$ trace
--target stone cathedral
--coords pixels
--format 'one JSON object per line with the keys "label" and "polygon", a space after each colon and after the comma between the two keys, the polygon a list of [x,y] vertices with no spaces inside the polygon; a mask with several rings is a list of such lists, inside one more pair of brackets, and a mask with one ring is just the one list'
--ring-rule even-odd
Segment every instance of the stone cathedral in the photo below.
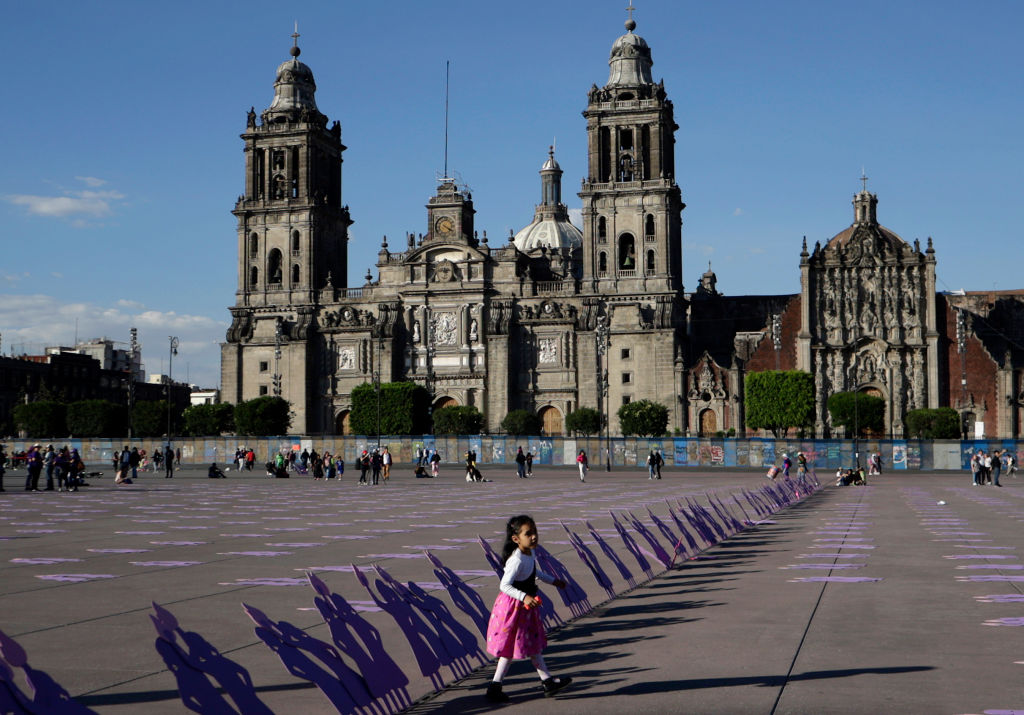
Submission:
{"label": "stone cathedral", "polygon": [[451,179],[442,179],[426,206],[426,232],[379,248],[376,280],[369,271],[362,286],[349,286],[347,256],[350,211],[341,197],[342,129],[317,109],[314,77],[295,44],[276,74],[272,104],[260,114],[250,109],[244,131],[245,190],[232,211],[238,220],[238,292],[222,353],[222,392],[229,403],[277,393],[292,402],[294,432],[346,434],[353,387],[366,382],[415,381],[431,392],[434,407],[474,405],[482,412],[492,433],[511,409],[528,409],[540,415],[546,434],[562,434],[565,416],[579,407],[594,407],[611,415],[611,433],[618,433],[616,412],[621,405],[641,398],[663,403],[669,410],[669,432],[686,435],[744,434],[743,376],[753,370],[802,369],[816,376],[815,433],[835,436],[825,404],[832,392],[860,390],[886,399],[886,434],[900,438],[907,409],[953,405],[970,425],[981,420],[991,436],[1019,436],[1024,392],[1021,373],[1024,293],[936,295],[933,241],[908,243],[876,220],[877,197],[864,189],[854,197],[854,222],[830,240],[799,252],[800,295],[730,297],[719,294],[710,265],[693,292],[683,291],[682,196],[675,174],[676,123],[663,81],[653,80],[651,51],[631,18],[611,49],[607,83],[590,87],[584,112],[588,161],[581,186],[582,230],[571,223],[562,195],[562,171],[551,150],[540,170],[540,199],[531,222],[516,234],[491,241],[475,228],[472,194]]}

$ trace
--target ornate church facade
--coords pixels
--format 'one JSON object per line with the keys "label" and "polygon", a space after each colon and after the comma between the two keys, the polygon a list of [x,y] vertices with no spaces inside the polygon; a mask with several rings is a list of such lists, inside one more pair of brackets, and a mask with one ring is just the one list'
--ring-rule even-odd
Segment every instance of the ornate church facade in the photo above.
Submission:
{"label": "ornate church facade", "polygon": [[[953,405],[970,421],[983,421],[990,436],[1019,436],[1024,398],[1020,352],[1022,295],[1010,292],[982,306],[970,298],[935,294],[935,253],[930,238],[924,252],[877,223],[876,197],[865,190],[854,197],[854,223],[822,246],[800,252],[800,295],[724,297],[709,266],[694,293],[684,293],[681,232],[684,203],[675,176],[673,106],[662,83],[653,81],[651,51],[630,20],[610,51],[608,82],[590,89],[585,112],[589,164],[580,190],[583,230],[571,224],[562,196],[561,169],[551,151],[540,172],[541,201],[529,226],[493,244],[475,229],[472,195],[450,179],[443,179],[425,207],[427,232],[379,249],[376,280],[369,271],[362,286],[348,286],[347,249],[352,218],[341,197],[342,131],[316,108],[314,73],[298,59],[298,46],[276,72],[273,103],[259,115],[250,109],[245,132],[245,192],[234,205],[238,226],[238,291],[222,353],[222,393],[230,403],[278,393],[293,405],[293,431],[345,434],[353,389],[364,382],[414,381],[431,392],[434,407],[471,404],[481,410],[492,433],[513,408],[538,412],[547,434],[562,434],[565,415],[583,406],[609,414],[612,434],[618,432],[616,412],[622,404],[646,398],[667,405],[670,432],[689,435],[744,434],[743,376],[753,370],[802,369],[816,376],[815,433],[834,434],[825,404],[834,391],[861,390],[886,399],[886,432],[901,437],[907,409]],[[997,356],[972,326],[996,314],[1013,320],[1003,353]],[[973,391],[950,377],[954,368],[969,361]],[[950,329],[960,324],[960,340],[951,346]]]}

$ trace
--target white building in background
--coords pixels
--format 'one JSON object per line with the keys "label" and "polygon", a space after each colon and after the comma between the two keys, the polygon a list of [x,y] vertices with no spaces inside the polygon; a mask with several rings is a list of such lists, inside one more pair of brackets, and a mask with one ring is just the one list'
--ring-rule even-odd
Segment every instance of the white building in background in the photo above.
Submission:
{"label": "white building in background", "polygon": [[75,353],[87,355],[99,361],[101,369],[133,373],[137,382],[142,382],[146,381],[145,371],[141,359],[141,351],[133,354],[131,350],[116,348],[114,340],[104,337],[83,341],[79,341],[74,347],[58,346],[47,347],[45,351],[48,355],[67,353]]}

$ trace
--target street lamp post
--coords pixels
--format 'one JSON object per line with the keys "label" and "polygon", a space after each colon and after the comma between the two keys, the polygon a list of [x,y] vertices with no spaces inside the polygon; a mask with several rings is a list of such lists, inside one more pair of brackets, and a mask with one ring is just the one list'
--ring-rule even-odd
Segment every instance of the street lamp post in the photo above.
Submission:
{"label": "street lamp post", "polygon": [[600,390],[602,401],[602,409],[605,417],[606,471],[611,471],[610,416],[610,408],[608,403],[609,381],[609,373],[607,368],[610,337],[610,330],[606,320],[606,316],[598,316],[595,334],[597,352],[600,358],[599,369]]}
{"label": "street lamp post", "polygon": [[373,374],[376,392],[377,412],[376,418],[377,448],[379,454],[381,445],[381,431],[380,427],[381,421],[381,398],[382,360],[383,336],[377,335],[377,352],[376,369]]}
{"label": "street lamp post", "polygon": [[282,393],[282,380],[280,370],[280,360],[282,355],[283,323],[282,319],[279,317],[276,322],[275,331],[275,349],[274,354],[275,362],[273,380],[273,390],[275,396],[280,397]]}
{"label": "street lamp post", "polygon": [[134,438],[134,429],[133,417],[135,401],[135,362],[139,345],[137,339],[137,329],[133,326],[130,331],[129,376],[128,395],[129,417],[129,440]]}
{"label": "street lamp post", "polygon": [[172,438],[171,429],[171,412],[173,373],[173,356],[177,354],[177,349],[179,345],[179,339],[174,336],[169,336],[169,356],[167,386],[167,400],[168,404],[167,415],[167,443],[170,447]]}

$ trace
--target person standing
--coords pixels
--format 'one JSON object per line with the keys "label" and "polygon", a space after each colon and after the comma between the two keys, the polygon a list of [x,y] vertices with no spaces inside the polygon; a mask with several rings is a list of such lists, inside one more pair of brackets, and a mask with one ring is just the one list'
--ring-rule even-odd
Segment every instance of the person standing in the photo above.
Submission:
{"label": "person standing", "polygon": [[517,476],[520,478],[526,478],[526,457],[523,452],[521,445],[518,449],[515,459],[517,466]]}
{"label": "person standing", "polygon": [[390,474],[390,470],[392,462],[392,456],[388,447],[384,447],[382,457],[382,469],[383,483],[387,485]]}
{"label": "person standing", "polygon": [[653,480],[655,477],[656,464],[656,460],[654,452],[650,451],[648,456],[646,459],[646,464],[648,468],[649,474],[649,480]]}
{"label": "person standing", "polygon": [[46,473],[46,484],[45,491],[54,491],[54,486],[53,481],[56,464],[56,453],[52,444],[48,444],[43,455],[43,462]]}
{"label": "person standing", "polygon": [[359,485],[365,485],[367,482],[367,473],[370,467],[370,459],[367,450],[363,450],[361,455],[358,460],[358,464],[360,471]]}
{"label": "person standing", "polygon": [[532,466],[534,459],[534,457],[531,452],[528,451],[526,455],[526,477],[532,477]]}
{"label": "person standing", "polygon": [[662,454],[660,450],[655,450],[655,460],[656,480],[662,480],[661,469],[664,464],[664,460]]}
{"label": "person standing", "polygon": [[129,454],[129,464],[131,471],[131,477],[134,482],[137,478],[137,473],[141,458],[137,447],[132,447],[132,448]]}
{"label": "person standing", "polygon": [[418,447],[416,451],[416,462],[417,466],[422,466],[423,461],[424,457],[424,450],[422,447]]}
{"label": "person standing", "polygon": [[256,456],[254,451],[251,447],[246,451],[245,458],[246,468],[248,471],[252,471],[254,466]]}
{"label": "person standing", "polygon": [[27,474],[25,490],[39,492],[38,486],[39,480],[43,467],[43,462],[40,444],[35,444],[29,451],[26,456],[26,460]]}
{"label": "person standing", "polygon": [[972,485],[976,486],[981,485],[982,476],[981,471],[981,465],[980,452],[972,454],[969,461],[969,465],[972,473]]}
{"label": "person standing", "polygon": [[174,472],[175,452],[169,444],[165,447],[164,454],[164,458],[165,478],[173,478]]}
{"label": "person standing", "polygon": [[587,455],[584,450],[580,449],[576,459],[578,467],[580,481],[585,483],[585,476],[589,468]]}
{"label": "person standing", "polygon": [[434,478],[439,477],[439,465],[441,460],[438,453],[435,451],[430,458],[431,473]]}
{"label": "person standing", "polygon": [[5,450],[4,445],[0,444],[0,492],[4,492],[3,478],[6,472],[6,468],[7,456]]}
{"label": "person standing", "polygon": [[1003,451],[997,450],[991,455],[991,477],[993,486],[1001,487],[999,480],[1002,464],[1002,457]]}
{"label": "person standing", "polygon": [[807,460],[806,455],[802,452],[797,452],[797,458],[798,476],[803,476],[807,471]]}
{"label": "person standing", "polygon": [[382,465],[382,458],[379,450],[375,449],[371,457],[372,485],[379,485],[379,483]]}

